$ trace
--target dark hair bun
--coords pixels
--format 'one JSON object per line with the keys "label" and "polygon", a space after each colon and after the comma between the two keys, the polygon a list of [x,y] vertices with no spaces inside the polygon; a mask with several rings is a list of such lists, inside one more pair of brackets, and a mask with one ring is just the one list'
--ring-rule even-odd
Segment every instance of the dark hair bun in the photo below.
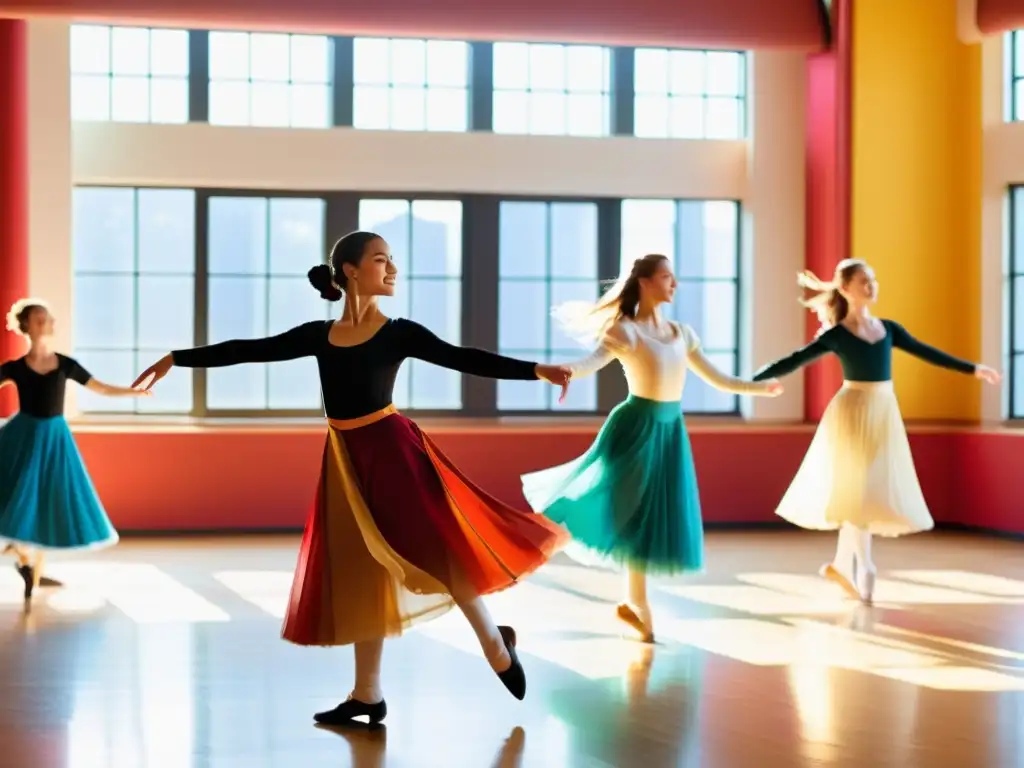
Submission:
{"label": "dark hair bun", "polygon": [[333,277],[330,267],[325,264],[320,264],[310,269],[307,274],[310,283],[315,289],[319,291],[322,298],[331,301],[339,301],[342,297],[342,291],[334,284]]}

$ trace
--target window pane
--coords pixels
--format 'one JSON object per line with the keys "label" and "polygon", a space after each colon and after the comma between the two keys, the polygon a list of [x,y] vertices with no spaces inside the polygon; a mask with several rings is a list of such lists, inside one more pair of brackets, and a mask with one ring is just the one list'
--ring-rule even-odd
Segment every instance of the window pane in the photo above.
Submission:
{"label": "window pane", "polygon": [[468,127],[467,113],[468,97],[466,90],[450,88],[430,88],[426,94],[427,99],[426,108],[426,129],[433,131],[465,131]]}
{"label": "window pane", "polygon": [[211,273],[238,274],[264,274],[268,265],[267,241],[268,215],[266,198],[248,198],[214,197],[209,200],[208,219],[209,269]]}
{"label": "window pane", "polygon": [[637,137],[648,138],[667,138],[669,134],[670,122],[670,103],[668,97],[658,96],[637,96],[635,102],[634,133]]}
{"label": "window pane", "polygon": [[740,54],[731,52],[708,52],[706,61],[707,73],[707,93],[711,95],[738,96],[742,93],[742,66],[745,58]]}
{"label": "window pane", "polygon": [[[208,337],[211,343],[240,338],[258,338],[267,335],[267,280],[263,277],[226,277],[210,276],[209,281],[209,310]],[[262,409],[266,407],[266,364],[210,369],[207,373],[207,403],[211,409]]]}
{"label": "window pane", "polygon": [[[1012,308],[1013,314],[1012,322],[1013,324],[1013,353],[1024,351],[1024,277],[1014,277],[1012,286],[1014,299]],[[1017,403],[1019,411],[1024,411],[1024,400],[1019,400]]]}
{"label": "window pane", "polygon": [[414,278],[408,281],[407,289],[411,297],[411,319],[427,327],[445,341],[454,344],[461,344],[461,284],[459,279],[438,279]]}
{"label": "window pane", "polygon": [[189,73],[189,39],[188,32],[184,30],[176,30],[156,29],[150,31],[150,68],[149,73],[153,76],[164,76],[186,78]]}
{"label": "window pane", "polygon": [[1013,412],[1010,414],[1012,418],[1020,418],[1024,410],[1024,356],[1017,354],[1012,356],[1013,406]]}
{"label": "window pane", "polygon": [[442,41],[428,41],[426,50],[427,62],[426,81],[431,86],[439,86],[466,87],[468,83],[468,45],[462,42]]}
{"label": "window pane", "polygon": [[514,134],[525,134],[529,132],[529,94],[524,91],[509,91],[505,92],[495,92],[493,100],[493,129],[495,133]]}
{"label": "window pane", "polygon": [[[574,380],[570,386],[564,402],[559,404],[560,389],[549,385],[543,387],[547,390],[548,406],[554,410],[571,411],[594,411],[597,407],[597,379],[593,375],[582,379]],[[546,362],[557,364],[574,360],[580,358],[580,351],[570,348],[564,349],[556,349],[548,355]]]}
{"label": "window pane", "polygon": [[707,76],[706,57],[705,53],[700,51],[673,51],[669,63],[669,88],[673,94],[698,96],[703,94]]}
{"label": "window pane", "polygon": [[738,229],[738,205],[732,201],[708,201],[703,204],[704,249],[704,276],[715,278],[736,278],[738,267],[739,234]]}
{"label": "window pane", "polygon": [[635,56],[634,90],[638,94],[645,94],[659,96],[667,94],[669,90],[669,61],[668,52],[663,49],[636,49]]}
{"label": "window pane", "polygon": [[734,350],[737,345],[737,292],[736,283],[729,282],[680,283],[675,302],[679,317],[693,326],[707,351]]}
{"label": "window pane", "polygon": [[172,274],[193,275],[195,266],[195,194],[193,190],[171,189],[143,189],[138,192],[138,271],[153,274]]}
{"label": "window pane", "polygon": [[159,350],[181,349],[193,346],[194,342],[193,322],[194,316],[194,279],[190,276],[156,276],[140,275],[137,285],[138,295],[138,326],[137,337],[133,346]]}
{"label": "window pane", "polygon": [[356,128],[364,129],[387,130],[390,126],[390,89],[386,87],[355,85],[354,90],[354,104],[353,123]]}
{"label": "window pane", "polygon": [[609,91],[609,76],[610,60],[607,54],[607,49],[594,46],[568,46],[566,50],[567,54],[567,73],[566,80],[568,89],[574,92],[587,92],[599,94]]}
{"label": "window pane", "polygon": [[[124,386],[132,382],[139,371],[135,353],[131,351],[110,351],[84,350],[78,354],[78,361],[98,380]],[[132,412],[134,398],[109,397],[94,393],[83,387],[78,389],[78,406],[82,412]],[[160,383],[160,396],[146,399],[156,400],[163,396],[163,382]]]}
{"label": "window pane", "polygon": [[131,275],[78,275],[75,279],[74,325],[76,347],[91,347],[131,350],[135,345],[135,293],[134,280]]}
{"label": "window pane", "polygon": [[251,102],[251,125],[266,127],[285,127],[289,126],[290,110],[290,101],[289,86],[283,83],[255,82],[250,86]]}
{"label": "window pane", "polygon": [[495,43],[493,47],[493,85],[496,90],[512,89],[525,90],[530,86],[530,76],[529,67],[530,63],[529,46],[521,43]]}
{"label": "window pane", "polygon": [[530,46],[529,73],[530,82],[529,86],[531,90],[565,91],[567,87],[566,76],[566,56],[565,47],[560,45],[535,44]]}
{"label": "window pane", "polygon": [[568,112],[568,100],[565,93],[557,93],[534,92],[529,95],[530,134],[539,135],[561,135],[566,133],[566,127]]}
{"label": "window pane", "polygon": [[328,85],[331,79],[330,42],[326,36],[293,35],[291,39],[291,78],[293,82],[315,84]]}
{"label": "window pane", "polygon": [[288,34],[278,34],[252,33],[250,37],[250,52],[251,60],[249,77],[254,81],[260,81],[286,83],[290,80],[290,43]]}
{"label": "window pane", "polygon": [[673,97],[671,103],[671,137],[681,139],[691,139],[710,138],[705,129],[705,103],[701,98],[681,97]]}
{"label": "window pane", "polygon": [[395,85],[424,86],[426,82],[426,45],[424,40],[398,39],[391,39],[390,44],[390,84]]}
{"label": "window pane", "polygon": [[267,328],[266,333],[271,334],[281,333],[304,323],[316,320],[325,320],[331,316],[328,312],[329,304],[319,297],[318,293],[311,288],[306,277],[272,276],[267,284],[268,295]]}
{"label": "window pane", "polygon": [[111,68],[110,33],[110,28],[103,26],[81,25],[72,25],[70,32],[70,64],[72,72],[78,74],[108,74]]}
{"label": "window pane", "polygon": [[412,274],[416,276],[460,277],[462,273],[462,242],[463,230],[461,201],[419,200],[412,203],[412,249],[413,255]]}
{"label": "window pane", "polygon": [[377,39],[357,38],[354,42],[354,82],[358,84],[366,84],[387,85],[390,81],[390,54],[389,41],[385,39]]}
{"label": "window pane", "polygon": [[676,205],[674,201],[666,200],[627,200],[622,202],[621,217],[621,248],[622,270],[628,269],[634,260],[648,253],[660,253],[672,257],[675,249],[675,233]]}
{"label": "window pane", "polygon": [[547,273],[547,256],[548,250],[547,235],[547,205],[539,202],[514,202],[502,201],[499,210],[499,277],[544,277]]}
{"label": "window pane", "polygon": [[[596,302],[599,297],[600,289],[599,281],[595,278],[591,280],[553,280],[551,286],[551,296],[550,303],[551,307],[557,307],[568,302]],[[572,350],[568,356],[578,358],[590,351],[583,348],[580,340],[565,333],[560,323],[552,321],[546,346],[556,350]]]}
{"label": "window pane", "polygon": [[569,94],[567,98],[567,105],[569,122],[567,133],[574,136],[601,136],[608,134],[608,124],[606,108],[608,102],[606,98],[599,94]]}
{"label": "window pane", "polygon": [[418,360],[411,360],[406,363],[409,379],[409,407],[426,410],[456,410],[462,408],[462,375],[457,372],[446,369]]}
{"label": "window pane", "polygon": [[94,271],[132,273],[135,269],[135,233],[134,190],[130,188],[111,188],[79,187],[73,191],[73,246],[74,266],[75,272]]}
{"label": "window pane", "polygon": [[209,75],[212,80],[230,79],[239,80],[248,80],[250,75],[250,61],[249,34],[240,32],[209,32]]}
{"label": "window pane", "polygon": [[555,277],[585,278],[596,280],[598,275],[597,256],[598,216],[596,203],[553,203],[550,208],[551,220],[551,275]]}
{"label": "window pane", "polygon": [[[732,412],[736,410],[737,404],[736,396],[715,389],[695,376],[688,376],[682,401],[683,410],[687,412],[699,412],[722,413]],[[733,354],[710,354],[706,354],[712,365],[725,373],[736,375],[735,361],[737,357]]]}
{"label": "window pane", "polygon": [[73,120],[80,121],[101,121],[110,119],[110,79],[104,75],[73,75],[71,79],[71,115]]}
{"label": "window pane", "polygon": [[188,79],[152,79],[150,83],[150,119],[152,123],[181,124],[189,122]]}
{"label": "window pane", "polygon": [[425,124],[426,94],[423,88],[404,87],[400,88],[396,87],[391,90],[390,128],[394,130],[402,130],[417,131],[424,130]]}
{"label": "window pane", "polygon": [[246,82],[211,82],[209,88],[209,120],[211,124],[240,126],[250,124],[250,85]]}
{"label": "window pane", "polygon": [[710,139],[732,139],[739,138],[742,134],[740,120],[740,103],[738,99],[725,98],[712,98],[707,101],[706,126],[706,137]]}
{"label": "window pane", "polygon": [[111,116],[113,120],[125,122],[147,122],[149,118],[149,106],[150,102],[149,83],[148,79],[143,77],[122,77],[114,76],[112,80],[111,103]]}
{"label": "window pane", "polygon": [[268,390],[266,407],[270,409],[291,410],[322,410],[322,402],[318,367],[315,358],[302,359],[279,362],[267,366]]}
{"label": "window pane", "polygon": [[[497,408],[503,411],[544,410],[550,407],[550,396],[546,389],[549,385],[543,382],[525,381],[509,381],[503,380],[497,382]],[[521,359],[541,361],[544,357],[544,353],[533,350],[513,350],[504,354]]]}
{"label": "window pane", "polygon": [[297,275],[306,281],[305,275],[311,267],[323,261],[325,228],[325,200],[317,198],[278,198],[270,200],[270,245],[269,268],[273,275]]}
{"label": "window pane", "polygon": [[146,28],[114,27],[111,34],[112,64],[112,73],[119,75],[139,75],[144,76],[149,74],[150,55],[149,42],[149,33]]}
{"label": "window pane", "polygon": [[1014,187],[1011,191],[1012,216],[1014,240],[1011,244],[1012,254],[1012,272],[1024,274],[1024,188]]}
{"label": "window pane", "polygon": [[293,85],[289,88],[291,101],[291,126],[295,128],[324,128],[330,126],[331,87],[327,85]]}
{"label": "window pane", "polygon": [[503,354],[505,349],[546,349],[548,341],[548,326],[552,307],[548,297],[547,281],[543,279],[533,279],[507,280],[501,280],[499,287],[499,348]]}

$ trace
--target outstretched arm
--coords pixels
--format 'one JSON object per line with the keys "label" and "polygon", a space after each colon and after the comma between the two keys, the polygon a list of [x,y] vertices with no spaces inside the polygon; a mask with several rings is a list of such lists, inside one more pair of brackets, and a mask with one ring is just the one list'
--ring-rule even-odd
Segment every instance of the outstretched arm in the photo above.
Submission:
{"label": "outstretched arm", "polygon": [[89,390],[98,394],[106,396],[143,396],[151,394],[149,391],[135,388],[112,385],[102,382],[94,378],[90,378],[85,387]]}
{"label": "outstretched arm", "polygon": [[934,365],[967,374],[974,374],[977,368],[976,364],[961,359],[948,354],[915,338],[900,324],[892,321],[885,321],[888,330],[892,335],[893,346]]}
{"label": "outstretched arm", "polygon": [[766,365],[756,372],[753,377],[753,381],[763,381],[769,379],[778,378],[789,374],[812,362],[831,351],[822,337],[818,337],[809,344],[787,356]]}
{"label": "outstretched arm", "polygon": [[700,340],[695,331],[688,325],[676,324],[678,331],[682,336],[687,349],[687,358],[689,366],[702,380],[719,390],[735,394],[767,395],[771,394],[772,382],[750,381],[727,374],[715,367],[703,352]]}
{"label": "outstretched arm", "polygon": [[538,380],[537,363],[519,360],[475,348],[456,346],[444,341],[425,327],[413,321],[403,320],[401,324],[401,342],[406,356],[425,361],[449,369],[485,378],[509,380]]}
{"label": "outstretched arm", "polygon": [[322,321],[313,321],[296,327],[279,335],[259,339],[231,340],[208,346],[172,351],[173,365],[191,368],[209,368],[230,366],[239,364],[275,362],[297,359],[315,354],[315,335],[318,330],[327,333]]}
{"label": "outstretched arm", "polygon": [[624,328],[620,325],[614,325],[605,332],[602,338],[601,343],[592,353],[580,359],[566,364],[574,379],[584,378],[597,373],[630,348],[629,338]]}

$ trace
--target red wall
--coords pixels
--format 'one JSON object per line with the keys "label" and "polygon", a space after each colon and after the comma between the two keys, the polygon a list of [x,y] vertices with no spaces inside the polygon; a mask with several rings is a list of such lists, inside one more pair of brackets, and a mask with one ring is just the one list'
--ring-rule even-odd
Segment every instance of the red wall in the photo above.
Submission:
{"label": "red wall", "polygon": [[[136,432],[81,430],[75,433],[93,478],[116,526],[127,531],[184,531],[301,528],[312,499],[324,437],[322,428],[276,430],[253,428]],[[936,521],[1024,533],[1018,512],[1016,448],[1024,446],[1019,435],[1009,432],[923,428],[910,434],[922,486]],[[812,427],[697,427],[690,428],[707,523],[757,523],[777,521],[772,512],[795,472],[812,435]],[[519,489],[519,474],[568,460],[582,452],[593,438],[596,426],[504,427],[441,427],[429,429],[441,448],[484,488],[510,503],[526,508]]]}

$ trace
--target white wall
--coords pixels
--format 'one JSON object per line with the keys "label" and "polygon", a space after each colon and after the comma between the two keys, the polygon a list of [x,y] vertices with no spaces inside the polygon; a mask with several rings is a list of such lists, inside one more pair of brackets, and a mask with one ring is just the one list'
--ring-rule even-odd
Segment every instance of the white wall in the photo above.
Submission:
{"label": "white wall", "polygon": [[[982,293],[981,344],[982,360],[1001,367],[1005,373],[1009,373],[1008,295],[1009,247],[1008,186],[1013,183],[1024,183],[1024,122],[1006,122],[1006,65],[1007,45],[1003,35],[987,37],[982,45],[982,94],[983,150],[981,247],[981,289]],[[1003,421],[1008,415],[1008,387],[983,387],[982,392],[982,421]]]}
{"label": "white wall", "polygon": [[[68,26],[51,22],[32,22],[30,83],[33,105],[33,259],[31,275],[32,287],[52,299],[61,318],[71,319],[71,184],[118,184],[314,190],[408,191],[740,199],[745,207],[742,360],[747,371],[803,343],[803,317],[794,299],[794,275],[804,266],[804,55],[799,53],[758,53],[750,59],[752,141],[692,141],[609,138],[528,137],[478,133],[462,134],[377,132],[347,129],[301,130],[109,123],[69,123]],[[754,402],[750,415],[757,419],[801,420],[803,394],[797,376],[784,398]],[[70,348],[70,336],[61,336],[61,345]]]}

